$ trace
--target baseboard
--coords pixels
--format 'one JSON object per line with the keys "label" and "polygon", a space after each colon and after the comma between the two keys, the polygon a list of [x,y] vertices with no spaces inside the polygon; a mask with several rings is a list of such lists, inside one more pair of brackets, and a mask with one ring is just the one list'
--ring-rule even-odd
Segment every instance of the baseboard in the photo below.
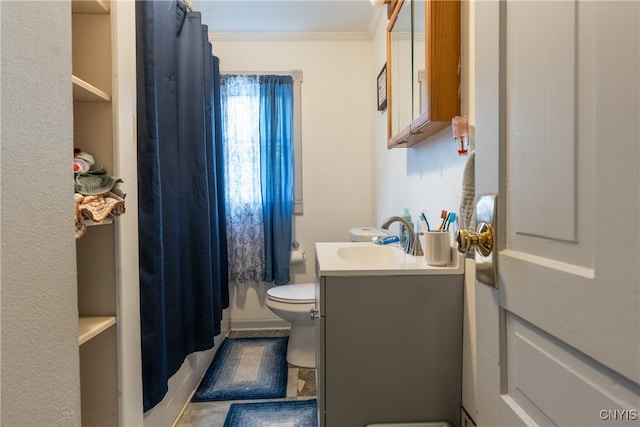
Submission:
{"label": "baseboard", "polygon": [[288,329],[291,327],[291,323],[281,319],[274,320],[268,319],[243,319],[239,320],[230,320],[230,330],[250,330],[273,329]]}

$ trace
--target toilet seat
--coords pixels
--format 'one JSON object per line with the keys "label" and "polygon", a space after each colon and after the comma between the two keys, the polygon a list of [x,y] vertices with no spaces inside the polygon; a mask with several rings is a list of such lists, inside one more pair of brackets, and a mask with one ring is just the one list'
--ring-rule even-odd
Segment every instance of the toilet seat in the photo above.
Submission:
{"label": "toilet seat", "polygon": [[306,283],[304,284],[299,284],[276,286],[270,288],[267,292],[267,296],[270,300],[290,304],[310,304],[315,303],[315,283]]}

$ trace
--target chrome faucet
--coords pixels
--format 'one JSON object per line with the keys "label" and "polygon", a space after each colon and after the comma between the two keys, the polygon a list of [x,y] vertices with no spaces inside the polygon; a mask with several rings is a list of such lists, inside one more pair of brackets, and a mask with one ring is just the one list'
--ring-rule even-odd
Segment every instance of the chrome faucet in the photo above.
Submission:
{"label": "chrome faucet", "polygon": [[404,242],[404,247],[405,253],[410,254],[416,256],[420,256],[424,255],[423,251],[420,244],[419,233],[415,232],[412,225],[405,219],[399,216],[393,216],[386,219],[381,226],[382,229],[388,230],[390,225],[395,222],[399,222],[403,224],[407,231],[408,235],[408,242]]}

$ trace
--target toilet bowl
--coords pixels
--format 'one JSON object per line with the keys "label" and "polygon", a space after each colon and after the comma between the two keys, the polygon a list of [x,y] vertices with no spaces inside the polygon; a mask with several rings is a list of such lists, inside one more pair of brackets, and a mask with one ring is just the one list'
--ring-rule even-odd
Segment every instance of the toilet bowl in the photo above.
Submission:
{"label": "toilet bowl", "polygon": [[[266,305],[274,314],[291,323],[291,328],[289,337],[286,360],[293,366],[312,368],[316,368],[315,335],[315,321],[311,316],[311,311],[315,306],[315,283],[310,283],[286,285],[272,287],[267,292]],[[371,242],[372,238],[387,235],[387,231],[372,227],[356,227],[349,230],[351,242]]]}
{"label": "toilet bowl", "polygon": [[315,341],[315,323],[309,314],[315,305],[315,286],[313,282],[303,284],[296,284],[271,287],[267,292],[266,304],[272,312],[281,318],[291,323],[291,328],[288,343],[286,360],[289,364],[300,367],[316,368]]}

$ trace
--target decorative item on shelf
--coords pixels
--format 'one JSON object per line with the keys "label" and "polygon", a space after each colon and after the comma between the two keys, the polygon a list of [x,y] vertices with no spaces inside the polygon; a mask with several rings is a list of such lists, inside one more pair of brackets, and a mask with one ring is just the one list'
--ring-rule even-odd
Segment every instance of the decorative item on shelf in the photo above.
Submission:
{"label": "decorative item on shelf", "polygon": [[78,148],[74,148],[74,168],[75,236],[76,240],[83,237],[86,232],[88,225],[111,223],[115,217],[125,213],[124,199],[126,195],[117,185],[123,181],[119,178],[107,175],[103,166],[92,170],[91,168],[95,163],[94,157]]}
{"label": "decorative item on shelf", "polygon": [[377,110],[380,111],[384,110],[387,106],[387,68],[385,63],[377,78]]}
{"label": "decorative item on shelf", "polygon": [[468,120],[466,116],[457,116],[452,119],[452,133],[455,140],[456,148],[460,156],[468,155],[469,145],[469,141]]}
{"label": "decorative item on shelf", "polygon": [[83,151],[79,148],[74,148],[73,171],[77,174],[82,174],[87,173],[90,169],[95,163],[93,156]]}

